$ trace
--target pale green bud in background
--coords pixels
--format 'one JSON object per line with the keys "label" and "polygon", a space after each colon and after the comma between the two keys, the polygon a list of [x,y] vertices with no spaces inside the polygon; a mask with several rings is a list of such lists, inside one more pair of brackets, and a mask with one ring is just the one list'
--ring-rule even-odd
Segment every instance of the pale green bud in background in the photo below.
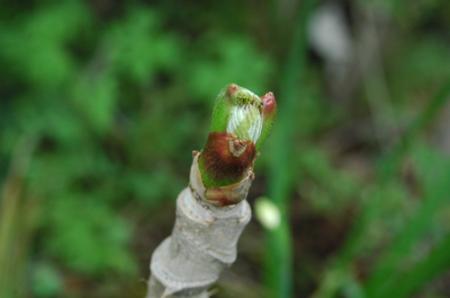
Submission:
{"label": "pale green bud in background", "polygon": [[270,230],[277,228],[280,224],[281,220],[281,215],[280,211],[276,205],[269,199],[264,197],[261,197],[256,200],[255,206],[255,210],[256,216],[260,223],[266,228]]}

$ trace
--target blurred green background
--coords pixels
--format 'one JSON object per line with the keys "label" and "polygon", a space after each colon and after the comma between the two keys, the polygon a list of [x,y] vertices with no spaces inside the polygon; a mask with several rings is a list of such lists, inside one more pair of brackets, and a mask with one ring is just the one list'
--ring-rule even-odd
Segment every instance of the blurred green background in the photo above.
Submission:
{"label": "blurred green background", "polygon": [[231,81],[261,94],[272,89],[277,97],[280,112],[273,133],[257,162],[257,178],[248,197],[252,207],[262,194],[274,202],[283,216],[278,226],[266,230],[255,217],[240,239],[238,261],[216,284],[214,297],[310,297],[391,298],[403,297],[450,298],[450,102],[450,2],[446,0],[237,1],[1,1],[0,16],[0,282],[0,298],[33,297],[144,297],[151,251],[172,231],[175,195],[187,184],[192,150],[201,149],[206,138],[210,111],[217,92]]}

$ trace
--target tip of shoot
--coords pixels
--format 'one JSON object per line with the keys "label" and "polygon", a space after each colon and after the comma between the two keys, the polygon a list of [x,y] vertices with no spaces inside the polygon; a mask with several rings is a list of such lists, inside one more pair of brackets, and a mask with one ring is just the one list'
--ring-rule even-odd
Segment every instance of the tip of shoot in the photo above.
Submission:
{"label": "tip of shoot", "polygon": [[276,101],[273,92],[268,92],[260,97],[251,91],[236,84],[228,84],[218,95],[214,109],[212,119],[211,130],[205,147],[201,154],[199,161],[202,174],[205,184],[211,186],[224,185],[236,182],[243,177],[243,173],[250,167],[252,167],[256,156],[256,150],[267,136],[276,112]]}

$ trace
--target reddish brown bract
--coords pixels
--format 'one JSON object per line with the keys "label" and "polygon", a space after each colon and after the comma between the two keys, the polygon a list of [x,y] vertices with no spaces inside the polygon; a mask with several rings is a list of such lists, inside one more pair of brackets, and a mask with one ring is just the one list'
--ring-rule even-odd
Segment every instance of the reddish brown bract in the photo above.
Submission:
{"label": "reddish brown bract", "polygon": [[209,134],[207,142],[203,151],[201,154],[201,159],[203,159],[204,165],[207,172],[210,177],[216,180],[236,180],[242,177],[244,173],[253,163],[256,153],[255,145],[250,141],[238,139],[235,135],[224,132],[213,132]]}

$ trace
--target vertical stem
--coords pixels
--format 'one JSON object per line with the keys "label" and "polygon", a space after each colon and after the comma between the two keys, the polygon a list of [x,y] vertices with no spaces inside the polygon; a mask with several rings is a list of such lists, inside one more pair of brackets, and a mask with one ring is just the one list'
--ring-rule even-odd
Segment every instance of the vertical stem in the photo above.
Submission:
{"label": "vertical stem", "polygon": [[272,230],[268,231],[267,240],[266,273],[266,282],[270,297],[292,297],[292,273],[293,269],[292,240],[289,229],[289,216],[288,212],[289,198],[293,182],[293,173],[290,160],[296,153],[292,145],[295,137],[295,132],[299,129],[296,124],[299,105],[301,98],[301,90],[306,88],[305,80],[306,52],[306,24],[315,0],[304,0],[302,4],[293,37],[292,44],[281,78],[280,87],[279,115],[273,131],[269,164],[269,196],[281,211],[282,219],[279,226]]}
{"label": "vertical stem", "polygon": [[254,175],[250,169],[246,176],[239,183],[225,187],[241,198],[238,203],[228,206],[215,206],[206,200],[206,192],[211,189],[206,189],[202,182],[198,165],[198,153],[194,158],[191,169],[189,186],[180,193],[177,200],[176,218],[172,234],[161,243],[153,253],[150,264],[151,276],[149,280],[147,298],[167,298],[171,297],[188,298],[204,298],[209,297],[208,288],[218,280],[221,271],[235,262],[237,255],[237,242],[243,230],[250,220],[251,214],[249,205],[245,199]]}

